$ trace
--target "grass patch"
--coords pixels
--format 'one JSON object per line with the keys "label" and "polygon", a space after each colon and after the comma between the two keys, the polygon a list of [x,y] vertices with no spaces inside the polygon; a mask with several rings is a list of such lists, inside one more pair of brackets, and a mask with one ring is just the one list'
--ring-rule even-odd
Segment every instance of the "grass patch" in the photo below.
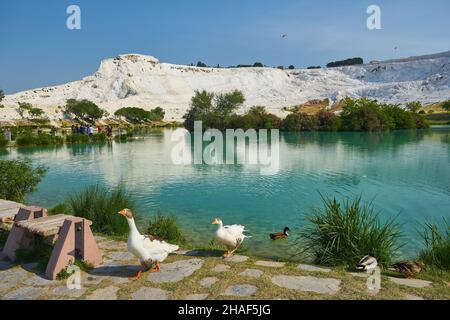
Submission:
{"label": "grass patch", "polygon": [[130,132],[114,136],[114,140],[119,143],[124,143],[132,140],[133,136],[133,133]]}
{"label": "grass patch", "polygon": [[[97,186],[90,186],[84,190],[68,197],[66,202],[72,214],[79,217],[85,218],[92,221],[92,230],[106,235],[121,236],[127,235],[129,231],[129,227],[125,218],[116,213],[125,208],[133,210],[134,205],[128,192],[121,186],[113,190],[109,191],[105,188]],[[138,217],[134,211],[133,211],[136,220]]]}
{"label": "grass patch", "polygon": [[371,255],[377,258],[379,264],[384,267],[388,266],[392,263],[394,255],[401,246],[397,243],[401,235],[393,218],[385,223],[380,222],[378,214],[374,212],[371,204],[363,204],[360,196],[350,203],[348,199],[340,203],[335,199],[323,198],[324,207],[316,210],[307,217],[308,224],[300,233],[297,242],[305,246],[299,252],[311,255],[317,264],[333,266],[342,265],[354,266],[363,255]]}
{"label": "grass patch", "polygon": [[71,215],[72,213],[70,206],[65,202],[58,204],[49,209],[48,210],[48,215],[64,214]]}
{"label": "grass patch", "polygon": [[93,142],[94,143],[104,143],[107,141],[107,137],[105,133],[98,133],[93,135],[92,138],[89,135],[80,133],[73,133],[75,134],[67,135],[65,138],[66,144],[85,144]]}
{"label": "grass patch", "polygon": [[17,137],[15,141],[16,145],[19,146],[45,146],[58,145],[63,143],[63,139],[61,137],[46,133],[39,133],[36,135],[33,134],[28,132],[29,133],[22,134]]}
{"label": "grass patch", "polygon": [[426,223],[420,234],[426,247],[420,252],[419,257],[425,264],[428,268],[450,271],[450,224],[443,218],[443,228],[439,228],[436,224],[430,223]]}
{"label": "grass patch", "polygon": [[165,216],[160,212],[148,222],[147,234],[153,235],[166,241],[173,244],[183,245],[186,244],[186,239],[183,234],[175,216]]}
{"label": "grass patch", "polygon": [[[95,268],[93,264],[87,261],[81,260],[74,260],[76,261],[72,264],[78,267],[81,271],[88,272],[94,269]],[[71,273],[69,270],[70,265],[60,271],[56,276],[57,280],[64,280],[69,278],[75,271],[74,269]]]}

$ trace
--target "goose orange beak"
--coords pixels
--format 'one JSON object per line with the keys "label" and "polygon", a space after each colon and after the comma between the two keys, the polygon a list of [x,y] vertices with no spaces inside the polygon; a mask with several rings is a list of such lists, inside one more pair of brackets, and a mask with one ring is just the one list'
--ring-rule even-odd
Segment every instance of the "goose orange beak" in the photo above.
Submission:
{"label": "goose orange beak", "polygon": [[215,225],[219,224],[219,220],[217,218],[213,220],[212,223],[214,225]]}
{"label": "goose orange beak", "polygon": [[126,214],[126,209],[124,209],[120,211],[117,213],[123,216],[127,215]]}

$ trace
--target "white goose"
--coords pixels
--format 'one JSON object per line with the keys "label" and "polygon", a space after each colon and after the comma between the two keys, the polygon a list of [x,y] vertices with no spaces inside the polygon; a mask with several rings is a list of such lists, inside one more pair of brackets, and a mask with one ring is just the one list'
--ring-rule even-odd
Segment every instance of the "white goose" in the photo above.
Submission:
{"label": "white goose", "polygon": [[216,239],[226,247],[228,251],[224,255],[225,258],[234,255],[234,253],[239,247],[243,243],[244,239],[250,237],[245,235],[244,236],[245,226],[239,225],[223,226],[222,220],[216,217],[211,223],[219,226],[215,234]]}
{"label": "white goose", "polygon": [[133,215],[130,209],[124,209],[118,212],[118,213],[126,218],[130,228],[130,231],[127,243],[128,251],[137,257],[140,261],[141,267],[134,279],[139,279],[144,271],[150,268],[150,272],[160,272],[160,262],[164,261],[169,254],[179,249],[178,245],[173,245],[149,235],[141,235],[137,229]]}

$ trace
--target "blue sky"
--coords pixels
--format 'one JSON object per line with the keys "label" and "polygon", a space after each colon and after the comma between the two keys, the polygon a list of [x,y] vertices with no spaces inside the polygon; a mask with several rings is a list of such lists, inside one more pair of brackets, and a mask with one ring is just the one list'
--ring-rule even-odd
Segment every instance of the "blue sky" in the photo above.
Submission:
{"label": "blue sky", "polygon": [[[226,66],[260,61],[267,65],[293,65],[300,67],[325,64],[331,61],[360,55],[366,60],[393,58],[439,52],[450,50],[450,0],[347,0],[333,1],[317,0],[313,1],[289,0],[173,0],[158,1],[150,0],[84,0],[80,1],[52,0],[2,0],[0,15],[0,88],[9,93],[32,88],[58,84],[79,79],[94,72],[102,59],[126,53],[139,53],[152,55],[164,62],[183,64],[195,63],[200,60],[208,64]],[[369,31],[366,26],[366,10],[369,4],[378,4],[382,11],[382,30]],[[82,30],[68,30],[66,26],[66,8],[72,4],[80,5],[81,10]],[[281,34],[289,34],[285,39]]]}

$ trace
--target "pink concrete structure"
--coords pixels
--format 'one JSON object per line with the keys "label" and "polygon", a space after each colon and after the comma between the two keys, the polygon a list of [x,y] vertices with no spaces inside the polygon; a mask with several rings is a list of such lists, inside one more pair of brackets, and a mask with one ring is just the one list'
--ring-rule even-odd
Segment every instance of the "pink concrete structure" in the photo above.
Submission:
{"label": "pink concrete structure", "polygon": [[39,207],[30,206],[26,207],[20,208],[17,214],[14,219],[14,223],[10,232],[7,240],[5,245],[3,249],[3,254],[13,261],[15,258],[15,253],[17,249],[22,248],[29,248],[30,244],[32,240],[32,236],[25,230],[17,226],[15,222],[26,220],[30,220],[47,216],[47,210]]}
{"label": "pink concrete structure", "polygon": [[90,263],[96,266],[102,263],[102,256],[94,237],[90,228],[92,222],[86,219],[82,218],[64,215],[47,216],[45,209],[34,207],[25,207],[20,210],[16,217],[4,248],[4,254],[14,261],[16,249],[31,249],[34,237],[38,236],[49,238],[54,242],[54,246],[45,274],[50,279],[55,279],[58,273],[76,260],[82,260]]}
{"label": "pink concrete structure", "polygon": [[72,218],[66,218],[60,230],[58,239],[56,242],[46,269],[46,276],[50,279],[56,279],[57,274],[63,269],[76,260],[84,260],[96,266],[102,263],[102,256],[90,228],[91,221],[81,218],[70,217]]}

